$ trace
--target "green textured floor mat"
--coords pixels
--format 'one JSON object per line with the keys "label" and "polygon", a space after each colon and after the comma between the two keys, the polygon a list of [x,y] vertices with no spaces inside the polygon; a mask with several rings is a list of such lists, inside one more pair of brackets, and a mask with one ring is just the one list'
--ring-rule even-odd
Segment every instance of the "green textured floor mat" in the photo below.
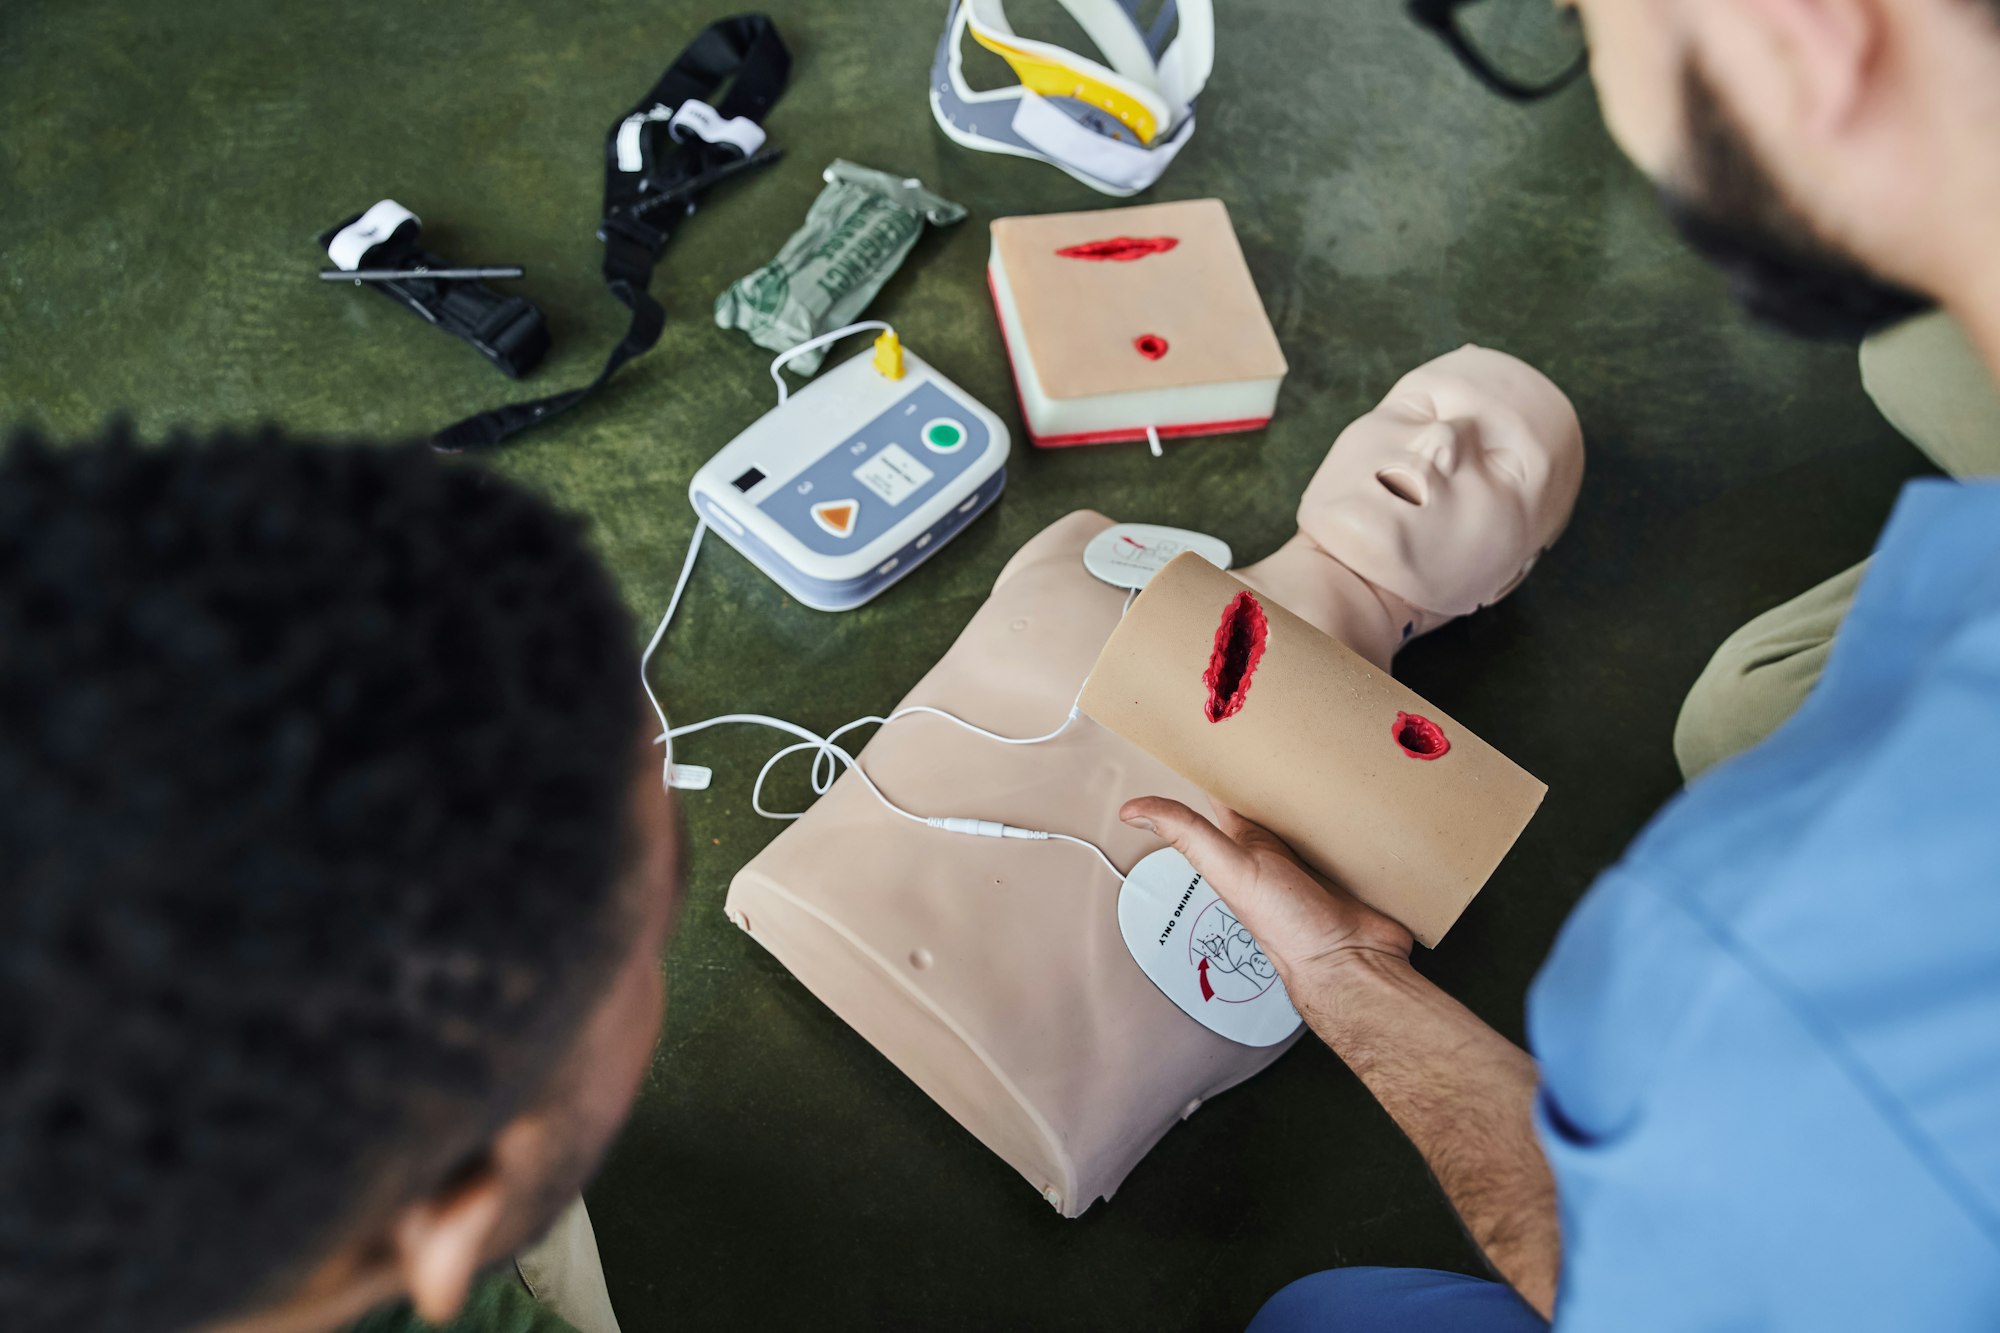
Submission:
{"label": "green textured floor mat", "polygon": [[[1575,898],[1676,785],[1668,738],[1681,695],[1729,628],[1864,555],[1900,478],[1922,467],[1860,394],[1851,349],[1801,347],[1749,328],[1659,219],[1649,189],[1614,152],[1584,87],[1530,110],[1492,100],[1391,4],[1223,1],[1218,68],[1193,142],[1148,199],[1224,197],[1293,368],[1273,427],[1258,435],[1182,445],[1016,453],[1006,496],[947,550],[869,608],[833,617],[803,610],[721,544],[704,554],[657,676],[679,717],[754,708],[823,727],[894,702],[952,640],[1011,551],[1071,508],[1208,529],[1254,558],[1291,533],[1297,494],[1336,433],[1408,367],[1469,340],[1523,355],[1571,391],[1590,438],[1590,472],[1573,529],[1516,598],[1411,648],[1402,676],[1551,785],[1544,811],[1427,971],[1500,1028],[1518,1033],[1525,987]],[[587,379],[625,321],[596,278],[603,132],[714,12],[682,3],[268,5],[12,0],[0,13],[0,418],[76,434],[123,410],[151,431],[275,420],[302,431],[414,437],[491,403]],[[716,789],[690,798],[693,901],[672,954],[669,1029],[631,1125],[588,1196],[627,1331],[724,1327],[1146,1329],[1233,1327],[1284,1281],[1335,1263],[1428,1264],[1476,1271],[1474,1256],[1410,1147],[1330,1053],[1308,1044],[1171,1133],[1113,1200],[1067,1223],[722,918],[727,879],[778,827],[752,815],[747,787],[776,738],[743,731],[702,738],[684,757],[716,767]],[[663,343],[585,409],[508,450],[497,466],[587,514],[639,618],[658,615],[693,525],[684,490],[693,468],[772,403],[766,353],[708,321],[715,292],[776,253],[836,156],[915,175],[974,211],[961,227],[929,235],[875,305],[926,358],[1019,424],[982,276],[991,217],[1109,204],[1051,167],[958,149],[932,125],[923,94],[943,3],[783,3],[771,9],[796,56],[794,87],[767,124],[784,164],[718,192],[681,229],[654,284],[671,314]],[[525,263],[557,348],[528,386],[509,385],[473,352],[371,294],[315,281],[315,232],[387,194],[422,213],[427,240],[454,260]]]}

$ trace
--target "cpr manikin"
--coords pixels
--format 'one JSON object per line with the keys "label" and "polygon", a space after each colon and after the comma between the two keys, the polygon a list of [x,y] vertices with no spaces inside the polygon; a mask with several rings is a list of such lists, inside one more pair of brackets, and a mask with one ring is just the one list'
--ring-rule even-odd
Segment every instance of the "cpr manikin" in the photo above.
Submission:
{"label": "cpr manikin", "polygon": [[[1134,962],[1117,927],[1118,878],[1087,850],[1065,844],[957,836],[891,814],[850,772],[734,879],[726,907],[731,918],[1068,1217],[1111,1193],[1165,1131],[1211,1096],[1258,1072],[1286,1048],[1243,1046],[1206,1029],[1159,992]],[[1503,353],[1467,346],[1416,369],[1341,435],[1304,493],[1296,536],[1236,577],[1386,671],[1403,642],[1510,592],[1564,527],[1584,469],[1580,428],[1566,396],[1533,368]],[[889,799],[922,814],[974,817],[1087,838],[1126,871],[1161,844],[1117,820],[1120,803],[1137,794],[1173,796],[1202,808],[1203,795],[1145,753],[1082,716],[1045,744],[1005,746],[923,714],[883,727],[858,760]],[[1005,736],[1042,736],[1063,721],[1126,604],[1126,594],[1085,571],[1082,550],[1111,520],[1082,511],[1057,521],[1019,550],[957,642],[904,702],[934,706]]]}

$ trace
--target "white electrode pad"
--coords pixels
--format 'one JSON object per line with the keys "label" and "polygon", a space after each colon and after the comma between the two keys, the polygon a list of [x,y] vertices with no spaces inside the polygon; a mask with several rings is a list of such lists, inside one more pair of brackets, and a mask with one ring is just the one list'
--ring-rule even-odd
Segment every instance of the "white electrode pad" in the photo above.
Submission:
{"label": "white electrode pad", "polygon": [[981,513],[1004,488],[1010,436],[1001,419],[906,348],[900,378],[886,374],[868,352],[825,372],[746,430],[697,471],[689,487],[692,504],[723,538],[809,608],[832,611],[857,607],[906,575]]}
{"label": "white electrode pad", "polygon": [[1168,847],[1145,858],[1129,873],[1118,899],[1118,921],[1128,949],[1150,979],[1181,1009],[1217,1034],[1246,1045],[1264,1047],[1286,1040],[1302,1025],[1273,964],[1208,883],[1179,852]]}
{"label": "white electrode pad", "polygon": [[1136,590],[1144,587],[1157,571],[1183,551],[1192,551],[1220,569],[1230,569],[1233,557],[1230,546],[1217,538],[1187,530],[1153,524],[1118,524],[1101,532],[1087,544],[1083,557],[1087,571],[1097,578],[1116,587]]}

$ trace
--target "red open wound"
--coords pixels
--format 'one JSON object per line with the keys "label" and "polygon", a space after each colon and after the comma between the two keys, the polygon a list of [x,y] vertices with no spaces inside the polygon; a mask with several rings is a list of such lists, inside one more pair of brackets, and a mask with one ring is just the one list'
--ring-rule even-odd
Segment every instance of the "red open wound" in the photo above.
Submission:
{"label": "red open wound", "polygon": [[1179,239],[1171,236],[1141,237],[1120,236],[1061,248],[1055,252],[1060,257],[1099,262],[1133,262],[1146,257],[1171,251],[1179,245]]}
{"label": "red open wound", "polygon": [[1420,760],[1435,760],[1449,751],[1450,743],[1440,726],[1423,716],[1398,711],[1392,730],[1392,735],[1405,754]]}
{"label": "red open wound", "polygon": [[1244,705],[1253,677],[1265,651],[1269,624],[1263,608],[1251,592],[1243,589],[1225,607],[1216,635],[1210,661],[1202,679],[1207,688],[1205,715],[1212,724],[1235,715]]}

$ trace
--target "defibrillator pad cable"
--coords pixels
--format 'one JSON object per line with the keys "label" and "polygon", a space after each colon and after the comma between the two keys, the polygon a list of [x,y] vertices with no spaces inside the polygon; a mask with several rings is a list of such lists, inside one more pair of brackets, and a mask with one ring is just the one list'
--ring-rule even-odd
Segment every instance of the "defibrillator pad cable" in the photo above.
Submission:
{"label": "defibrillator pad cable", "polygon": [[[1082,717],[1075,700],[1061,723],[1046,734],[1028,737],[1008,737],[931,705],[907,705],[888,714],[858,718],[822,735],[793,722],[763,714],[731,713],[677,726],[671,725],[650,680],[650,663],[662,644],[687,587],[709,525],[699,518],[665,612],[640,659],[641,684],[662,728],[655,742],[664,746],[663,784],[666,788],[707,786],[708,771],[675,764],[673,742],[681,737],[724,725],[759,725],[796,737],[797,741],[770,755],[752,787],[752,808],[762,817],[786,821],[800,819],[804,813],[768,809],[761,800],[764,783],[777,764],[791,755],[808,751],[815,754],[810,777],[815,794],[825,795],[843,768],[850,771],[878,802],[898,817],[944,832],[967,836],[1070,843],[1090,851],[1122,884],[1126,875],[1097,843],[1072,835],[962,816],[924,816],[900,806],[883,791],[841,741],[847,733],[868,726],[885,726],[918,714],[935,717],[1001,745],[1034,745],[1056,741]],[[863,330],[895,331],[882,321],[863,321],[801,343],[774,359],[771,370],[782,404],[790,392],[780,373],[784,364],[795,356]]]}
{"label": "defibrillator pad cable", "polygon": [[[769,17],[745,14],[717,21],[695,38],[632,109],[611,126],[606,139],[604,208],[598,236],[605,246],[602,271],[607,289],[632,312],[629,326],[592,382],[557,394],[481,412],[439,431],[431,443],[443,453],[495,446],[570,409],[596,391],[623,365],[652,348],[661,337],[666,313],[649,291],[653,271],[661,260],[675,219],[693,214],[707,191],[730,177],[777,160],[779,151],[767,148],[761,122],[784,93],[791,56]],[[727,94],[716,96],[727,80]]]}

